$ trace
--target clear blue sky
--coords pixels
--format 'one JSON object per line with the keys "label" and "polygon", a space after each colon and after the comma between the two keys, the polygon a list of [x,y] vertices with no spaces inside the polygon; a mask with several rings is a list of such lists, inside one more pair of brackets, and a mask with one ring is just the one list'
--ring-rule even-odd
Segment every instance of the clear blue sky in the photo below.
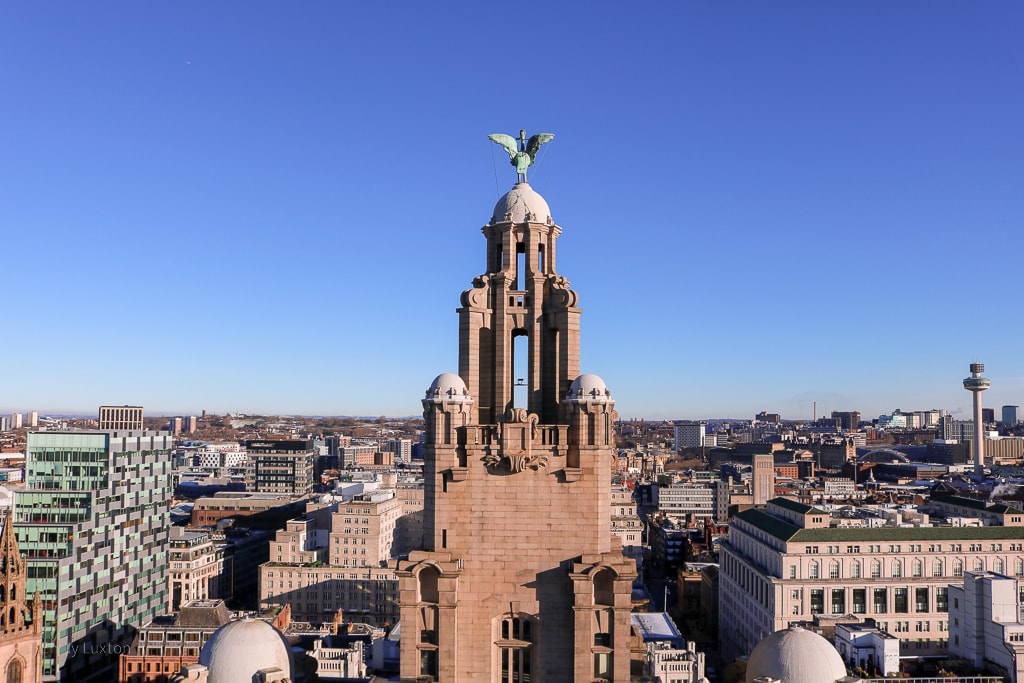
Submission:
{"label": "clear blue sky", "polygon": [[486,134],[551,131],[557,135],[529,176],[562,227],[557,266],[581,296],[583,370],[604,376],[624,418],[750,416],[763,409],[795,418],[854,408],[871,417],[898,408],[970,412],[970,396],[960,387],[971,361],[985,361],[992,384],[985,405],[1024,404],[1022,287],[1024,204],[1024,4],[1015,1],[522,3],[441,2],[6,2],[0,9],[0,281],[4,288],[0,409],[91,412],[104,403],[143,404],[149,413],[243,412],[412,415],[433,376],[456,369],[458,296],[485,267],[482,227],[515,173]]}

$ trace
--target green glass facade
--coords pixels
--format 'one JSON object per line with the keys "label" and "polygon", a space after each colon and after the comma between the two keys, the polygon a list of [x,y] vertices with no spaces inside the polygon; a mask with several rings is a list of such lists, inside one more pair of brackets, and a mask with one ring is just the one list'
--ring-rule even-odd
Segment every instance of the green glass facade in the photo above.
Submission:
{"label": "green glass facade", "polygon": [[43,602],[43,680],[112,681],[109,665],[115,663],[121,642],[148,619],[162,613],[167,598],[167,550],[170,498],[171,436],[165,432],[107,432],[38,432],[27,435],[26,490],[17,497],[15,526],[20,548],[28,557],[28,592],[37,591]]}

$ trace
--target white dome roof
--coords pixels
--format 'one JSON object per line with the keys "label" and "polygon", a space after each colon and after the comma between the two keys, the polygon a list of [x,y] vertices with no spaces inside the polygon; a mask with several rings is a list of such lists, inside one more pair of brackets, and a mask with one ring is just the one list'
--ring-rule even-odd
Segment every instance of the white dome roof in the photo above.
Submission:
{"label": "white dome roof", "polygon": [[442,373],[435,378],[426,392],[426,398],[445,398],[451,400],[465,400],[469,398],[468,390],[465,383],[459,375],[452,373]]}
{"label": "white dome roof", "polygon": [[568,396],[568,400],[601,400],[605,401],[610,400],[611,394],[602,378],[595,374],[588,374],[581,375],[574,380],[570,388]]}
{"label": "white dome roof", "polygon": [[748,660],[745,683],[752,683],[756,678],[765,676],[778,679],[785,683],[833,683],[847,676],[843,659],[831,643],[820,635],[797,626],[775,632],[762,640],[753,650]]}
{"label": "white dome roof", "polygon": [[290,649],[283,635],[270,624],[261,620],[248,618],[226,624],[214,633],[203,647],[198,662],[208,666],[208,683],[251,683],[256,672],[264,669],[277,668],[291,676]]}
{"label": "white dome roof", "polygon": [[527,221],[539,223],[547,223],[552,222],[550,210],[546,201],[525,182],[516,184],[512,189],[499,199],[494,209],[491,222],[498,223],[508,220],[507,216],[511,213],[510,220],[514,223],[521,223]]}

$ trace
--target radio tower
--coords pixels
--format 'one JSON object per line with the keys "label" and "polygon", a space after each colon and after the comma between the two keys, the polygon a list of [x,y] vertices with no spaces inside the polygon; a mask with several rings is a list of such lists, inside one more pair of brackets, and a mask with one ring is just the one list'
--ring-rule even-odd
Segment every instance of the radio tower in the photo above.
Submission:
{"label": "radio tower", "polygon": [[971,376],[963,380],[964,388],[973,393],[974,421],[974,469],[975,475],[979,480],[984,478],[984,448],[983,425],[981,392],[989,388],[990,380],[981,376],[984,369],[984,363],[970,363]]}

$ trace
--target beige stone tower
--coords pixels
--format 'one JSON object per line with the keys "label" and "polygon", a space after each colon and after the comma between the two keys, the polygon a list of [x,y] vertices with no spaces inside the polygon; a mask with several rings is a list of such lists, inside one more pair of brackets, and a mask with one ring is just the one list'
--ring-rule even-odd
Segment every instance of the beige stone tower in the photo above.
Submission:
{"label": "beige stone tower", "polygon": [[459,310],[459,374],[444,373],[433,381],[423,401],[426,426],[424,545],[399,565],[401,600],[401,679],[448,683],[549,683],[629,680],[630,600],[636,565],[621,554],[621,544],[610,531],[611,477],[616,456],[613,427],[617,415],[608,389],[597,375],[579,375],[579,310],[576,294],[555,270],[556,240],[562,231],[553,221],[546,201],[523,181],[499,200],[490,221],[481,229],[486,239],[486,269],[463,294]]}
{"label": "beige stone tower", "polygon": [[10,512],[5,512],[3,520],[3,528],[0,534],[0,679],[9,683],[36,683],[41,680],[42,654],[42,620],[41,601],[37,598],[27,601],[26,590],[27,564],[19,553]]}

